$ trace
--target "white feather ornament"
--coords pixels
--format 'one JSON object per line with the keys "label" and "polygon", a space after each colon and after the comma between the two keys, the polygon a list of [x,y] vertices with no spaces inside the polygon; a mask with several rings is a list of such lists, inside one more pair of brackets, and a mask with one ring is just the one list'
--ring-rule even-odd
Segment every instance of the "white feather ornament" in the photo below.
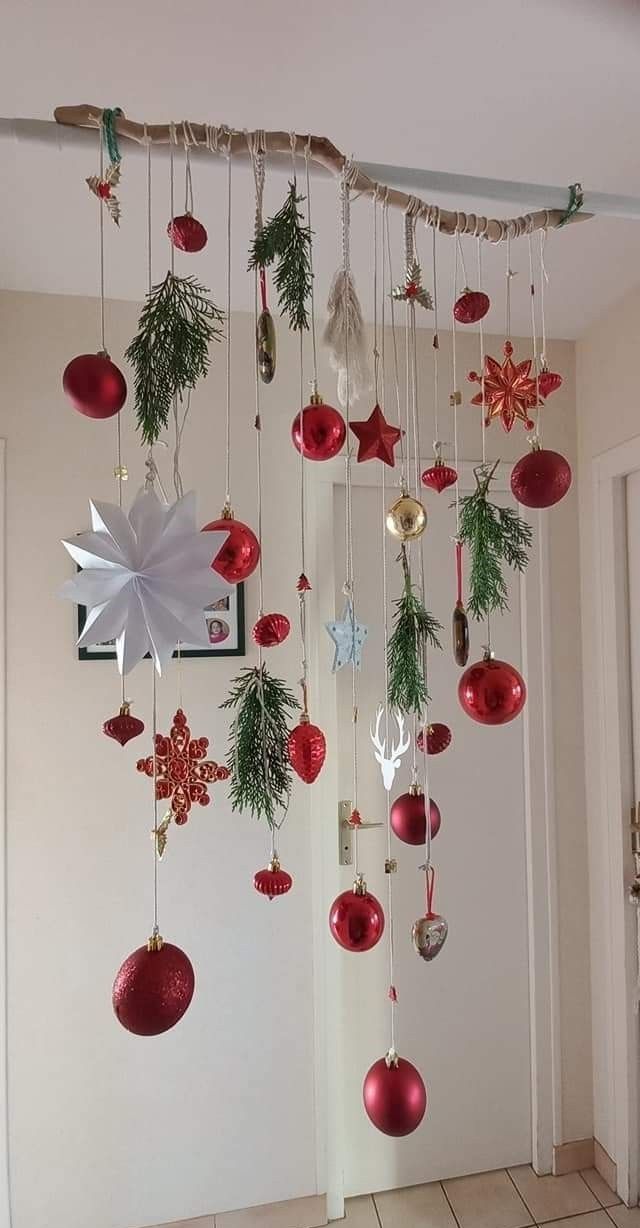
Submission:
{"label": "white feather ornament", "polygon": [[337,374],[337,394],[340,405],[344,408],[347,403],[347,358],[348,354],[349,399],[351,403],[373,387],[373,382],[369,363],[362,311],[351,272],[343,267],[334,274],[327,305],[328,318],[322,339],[329,350],[330,365]]}

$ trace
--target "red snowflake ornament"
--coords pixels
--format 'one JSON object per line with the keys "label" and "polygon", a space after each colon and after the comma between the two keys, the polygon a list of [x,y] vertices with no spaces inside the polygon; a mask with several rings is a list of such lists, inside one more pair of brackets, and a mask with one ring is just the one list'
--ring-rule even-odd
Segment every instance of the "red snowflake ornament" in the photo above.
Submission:
{"label": "red snowflake ornament", "polygon": [[[192,804],[208,805],[210,801],[207,786],[214,782],[227,779],[230,773],[227,768],[205,758],[209,744],[208,737],[192,738],[185,714],[182,709],[177,709],[169,736],[157,734],[155,743],[156,773],[156,799],[161,800],[171,799],[170,806],[175,821],[178,826],[187,822]],[[137,770],[151,778],[154,774],[154,755],[137,761]]]}
{"label": "red snowflake ornament", "polygon": [[[528,359],[515,364],[512,359],[513,349],[512,343],[508,339],[504,345],[504,360],[502,364],[489,355],[485,355],[484,396],[482,390],[472,398],[472,405],[484,405],[486,412],[485,422],[488,426],[494,418],[500,418],[504,428],[507,432],[511,430],[516,418],[520,419],[527,430],[531,430],[534,424],[527,411],[536,406],[538,399],[535,379],[531,377],[532,360]],[[483,384],[482,376],[473,370],[468,376],[469,381]]]}

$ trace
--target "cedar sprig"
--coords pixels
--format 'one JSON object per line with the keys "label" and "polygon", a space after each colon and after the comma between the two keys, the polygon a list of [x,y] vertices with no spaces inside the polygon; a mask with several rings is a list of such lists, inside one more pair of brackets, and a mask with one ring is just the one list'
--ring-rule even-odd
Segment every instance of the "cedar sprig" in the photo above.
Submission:
{"label": "cedar sprig", "polygon": [[403,594],[395,603],[394,627],[387,644],[388,696],[389,706],[420,715],[429,699],[425,664],[427,644],[440,649],[439,632],[443,630],[440,622],[426,609],[420,596],[412,582],[405,546],[403,544],[399,558],[402,563],[404,583]]}
{"label": "cedar sprig", "polygon": [[290,730],[290,713],[299,708],[298,702],[282,681],[269,675],[267,668],[263,665],[244,669],[233,682],[231,692],[221,707],[235,710],[230,732],[227,765],[231,773],[230,796],[233,810],[249,810],[257,818],[265,818],[270,827],[274,826],[277,808],[286,808],[292,783],[292,776],[287,747]]}
{"label": "cedar sprig", "polygon": [[499,506],[489,501],[488,495],[498,462],[492,466],[483,465],[474,470],[476,489],[473,493],[462,497],[460,501],[459,538],[468,546],[471,559],[469,583],[468,611],[478,621],[495,611],[508,610],[508,589],[503,573],[503,563],[522,573],[528,564],[532,535],[531,526],[512,508]]}
{"label": "cedar sprig", "polygon": [[145,443],[153,444],[168,424],[170,410],[175,396],[182,398],[186,391],[194,388],[200,378],[206,376],[209,364],[209,347],[211,340],[221,340],[224,314],[208,297],[209,292],[193,276],[182,278],[168,272],[164,281],[153,287],[148,294],[139,319],[138,332],[127,349],[126,356],[133,368],[137,423]]}
{"label": "cedar sprig", "polygon": [[296,182],[290,182],[288,195],[281,209],[263,225],[262,229],[255,235],[249,255],[249,269],[268,267],[275,263],[274,284],[278,293],[281,315],[288,315],[290,328],[295,331],[307,330],[309,326],[307,302],[311,295],[312,285],[311,253],[312,233],[298,207],[306,198],[297,194]]}

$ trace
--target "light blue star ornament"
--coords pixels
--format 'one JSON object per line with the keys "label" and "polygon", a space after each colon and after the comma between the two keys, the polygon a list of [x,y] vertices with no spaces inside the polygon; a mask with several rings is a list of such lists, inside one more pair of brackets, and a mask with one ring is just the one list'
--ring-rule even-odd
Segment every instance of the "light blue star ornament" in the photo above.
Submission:
{"label": "light blue star ornament", "polygon": [[336,672],[349,662],[353,662],[356,668],[360,669],[362,649],[369,629],[355,620],[352,598],[347,598],[342,614],[341,620],[324,624],[327,631],[335,646],[335,652],[332,667],[332,673]]}

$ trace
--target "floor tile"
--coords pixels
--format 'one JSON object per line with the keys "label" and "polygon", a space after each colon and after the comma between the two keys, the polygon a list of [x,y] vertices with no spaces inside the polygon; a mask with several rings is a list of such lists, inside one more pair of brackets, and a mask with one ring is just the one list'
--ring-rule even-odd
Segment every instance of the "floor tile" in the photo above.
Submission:
{"label": "floor tile", "polygon": [[376,1212],[372,1196],[366,1195],[345,1199],[345,1222],[346,1228],[379,1228]]}
{"label": "floor tile", "polygon": [[605,1210],[601,1209],[600,1210],[549,1222],[552,1228],[611,1228],[611,1223]]}
{"label": "floor tile", "polygon": [[508,1170],[534,1219],[537,1224],[548,1222],[599,1209],[599,1204],[591,1191],[578,1172],[557,1176],[537,1176],[529,1164]]}
{"label": "floor tile", "polygon": [[[221,1213],[215,1216],[215,1228],[313,1228],[317,1225],[326,1223],[326,1200],[324,1196],[309,1196],[250,1208]],[[364,1219],[362,1223],[357,1223],[354,1228],[378,1228],[377,1222],[370,1226]]]}
{"label": "floor tile", "polygon": [[524,1203],[504,1170],[492,1172],[444,1181],[443,1185],[461,1228],[524,1228],[533,1222]]}
{"label": "floor tile", "polygon": [[215,1217],[212,1215],[202,1217],[194,1218],[188,1220],[178,1221],[172,1221],[167,1224],[157,1226],[157,1228],[215,1228]]}
{"label": "floor tile", "polygon": [[617,1195],[608,1185],[597,1170],[594,1167],[586,1170],[581,1171],[581,1175],[597,1199],[603,1207],[610,1207],[621,1203],[621,1201]]}
{"label": "floor tile", "polygon": [[608,1214],[618,1228],[640,1228],[640,1207],[628,1208],[621,1204],[608,1208]]}
{"label": "floor tile", "polygon": [[440,1184],[433,1183],[377,1193],[374,1198],[382,1228],[456,1228],[456,1222]]}

